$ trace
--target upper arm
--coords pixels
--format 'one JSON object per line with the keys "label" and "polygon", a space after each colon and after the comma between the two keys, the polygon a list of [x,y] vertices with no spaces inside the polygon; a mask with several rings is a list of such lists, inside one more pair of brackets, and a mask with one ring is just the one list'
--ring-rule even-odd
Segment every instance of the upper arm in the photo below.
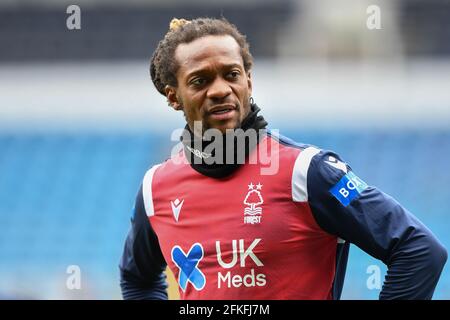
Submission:
{"label": "upper arm", "polygon": [[158,238],[151,225],[148,217],[148,213],[152,205],[144,202],[151,200],[145,194],[147,187],[145,187],[146,179],[144,179],[144,183],[140,188],[136,198],[131,221],[131,226],[126,240],[122,257],[119,265],[121,273],[121,283],[131,283],[144,288],[150,288],[157,283],[161,283],[163,274],[167,265],[162,254],[159,243]]}
{"label": "upper arm", "polygon": [[424,226],[421,222],[394,199],[377,188],[367,184],[354,173],[349,165],[342,161],[338,155],[332,152],[311,147],[303,150],[309,160],[302,175],[304,188],[303,196],[307,197],[314,217],[321,228],[329,233],[337,236],[356,245],[374,257],[381,260],[388,265],[392,259],[402,252],[398,250],[399,244],[418,239],[425,238],[430,245],[439,244],[437,240],[428,228]]}

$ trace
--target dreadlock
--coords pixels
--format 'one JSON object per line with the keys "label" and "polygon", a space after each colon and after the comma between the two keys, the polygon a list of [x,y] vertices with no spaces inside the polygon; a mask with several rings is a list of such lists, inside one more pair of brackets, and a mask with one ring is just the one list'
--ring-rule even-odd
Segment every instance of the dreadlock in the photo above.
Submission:
{"label": "dreadlock", "polygon": [[189,43],[204,36],[213,35],[229,35],[233,37],[239,45],[244,65],[245,71],[249,71],[252,65],[253,59],[245,36],[240,33],[234,25],[230,23],[224,18],[219,19],[205,18],[198,18],[190,21],[183,19],[178,19],[174,18],[170,23],[170,28],[166,35],[159,43],[151,59],[150,74],[153,82],[158,92],[165,96],[165,90],[166,85],[177,86],[176,74],[179,67],[174,57],[177,46],[182,43]]}

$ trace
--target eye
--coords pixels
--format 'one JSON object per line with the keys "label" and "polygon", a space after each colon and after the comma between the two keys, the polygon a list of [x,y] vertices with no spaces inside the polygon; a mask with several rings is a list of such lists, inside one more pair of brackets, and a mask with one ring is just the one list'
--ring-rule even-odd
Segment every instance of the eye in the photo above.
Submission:
{"label": "eye", "polygon": [[190,83],[191,85],[199,87],[200,86],[204,85],[206,83],[206,79],[198,77],[190,81]]}
{"label": "eye", "polygon": [[240,73],[238,70],[234,70],[230,72],[229,72],[227,76],[231,79],[234,80],[235,80],[239,77]]}

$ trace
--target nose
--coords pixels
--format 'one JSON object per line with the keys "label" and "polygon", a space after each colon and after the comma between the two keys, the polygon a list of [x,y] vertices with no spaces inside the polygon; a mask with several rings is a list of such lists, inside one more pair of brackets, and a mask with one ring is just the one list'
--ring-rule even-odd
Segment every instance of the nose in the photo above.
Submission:
{"label": "nose", "polygon": [[223,99],[232,93],[232,89],[231,88],[225,79],[220,78],[222,77],[217,77],[208,89],[207,93],[207,97],[213,100]]}

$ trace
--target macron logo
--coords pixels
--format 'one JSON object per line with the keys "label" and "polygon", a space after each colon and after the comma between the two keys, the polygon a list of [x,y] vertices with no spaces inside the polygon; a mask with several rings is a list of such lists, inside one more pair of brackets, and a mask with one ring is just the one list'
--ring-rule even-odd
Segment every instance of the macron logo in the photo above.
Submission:
{"label": "macron logo", "polygon": [[328,161],[326,161],[324,162],[331,166],[344,172],[345,173],[347,173],[347,169],[346,164],[342,162],[331,156],[330,155]]}
{"label": "macron logo", "polygon": [[173,214],[176,221],[178,222],[179,216],[182,206],[184,202],[184,198],[180,203],[180,200],[178,199],[174,200],[176,201],[171,201],[171,205]]}

